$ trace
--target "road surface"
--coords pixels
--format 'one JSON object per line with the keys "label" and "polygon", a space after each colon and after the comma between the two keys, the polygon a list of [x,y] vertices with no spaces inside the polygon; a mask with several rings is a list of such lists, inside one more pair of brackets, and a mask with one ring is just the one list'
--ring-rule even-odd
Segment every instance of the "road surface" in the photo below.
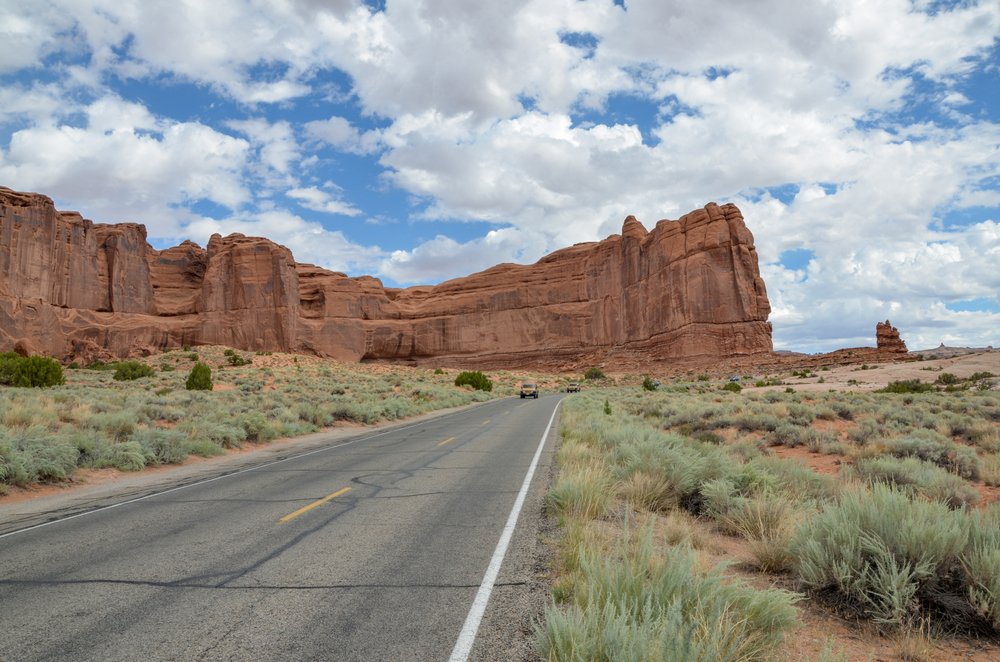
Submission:
{"label": "road surface", "polygon": [[[0,660],[447,660],[455,649],[475,598],[483,581],[534,458],[542,459],[530,487],[537,505],[557,432],[550,432],[542,454],[537,453],[561,398],[553,395],[536,400],[506,399],[387,431],[367,432],[300,455],[29,529],[0,534]],[[497,591],[509,585],[501,571]],[[497,654],[478,652],[479,659]]]}

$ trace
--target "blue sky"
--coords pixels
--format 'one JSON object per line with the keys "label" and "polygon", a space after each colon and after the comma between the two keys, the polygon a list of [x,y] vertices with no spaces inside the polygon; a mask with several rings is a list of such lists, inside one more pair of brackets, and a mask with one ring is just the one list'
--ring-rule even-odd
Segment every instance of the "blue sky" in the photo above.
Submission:
{"label": "blue sky", "polygon": [[216,0],[211,3],[151,3],[138,0],[0,0],[0,185],[42,193],[98,222],[142,221],[155,248],[190,238],[204,246],[212,232],[264,235],[291,248],[297,259],[355,275],[373,274],[389,285],[430,284],[509,261],[528,263],[557,248],[614,234],[629,213],[649,226],[714,201],[737,203],[753,231],[771,303],[776,348],[811,352],[873,344],[875,322],[889,318],[914,350],[939,345],[1000,346],[1000,1],[830,0],[703,1],[517,0],[502,4],[457,0]]}

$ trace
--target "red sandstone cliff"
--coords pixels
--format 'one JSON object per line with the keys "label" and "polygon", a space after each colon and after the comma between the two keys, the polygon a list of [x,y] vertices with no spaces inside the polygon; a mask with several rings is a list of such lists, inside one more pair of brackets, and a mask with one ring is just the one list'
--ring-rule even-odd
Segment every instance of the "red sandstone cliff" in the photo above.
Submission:
{"label": "red sandstone cliff", "polygon": [[213,236],[206,250],[190,242],[159,252],[147,245],[144,226],[133,224],[97,225],[72,212],[58,212],[48,197],[0,188],[0,349],[7,350],[19,341],[30,350],[66,359],[146,353],[183,344],[223,344],[239,348],[304,352],[348,360],[407,360],[490,366],[571,365],[624,354],[652,361],[690,357],[728,357],[770,352],[771,348],[768,301],[751,235],[735,205],[710,204],[675,221],[661,221],[649,232],[631,216],[625,220],[622,234],[554,252],[533,265],[506,264],[432,287],[386,288],[374,277],[354,277],[295,262],[289,250],[268,240],[240,235]]}

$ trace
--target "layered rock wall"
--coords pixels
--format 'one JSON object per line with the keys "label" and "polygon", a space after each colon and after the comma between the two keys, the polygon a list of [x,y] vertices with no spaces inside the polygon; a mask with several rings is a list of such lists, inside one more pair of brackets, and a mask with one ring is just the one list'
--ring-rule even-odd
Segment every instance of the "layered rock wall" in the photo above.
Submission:
{"label": "layered rock wall", "polygon": [[736,206],[710,204],[675,221],[661,221],[649,232],[632,217],[626,218],[621,235],[556,251],[533,265],[506,264],[432,287],[386,288],[371,276],[358,278],[295,262],[289,250],[262,238],[213,236],[206,250],[190,242],[160,252],[149,247],[141,224],[95,225],[78,214],[57,212],[49,198],[0,189],[0,350],[24,340],[33,350],[64,358],[145,353],[183,344],[223,344],[239,348],[304,352],[347,360],[432,361],[438,365],[472,363],[485,366],[567,366],[617,355],[657,361],[689,357],[728,357],[770,352],[769,306],[751,235]]}

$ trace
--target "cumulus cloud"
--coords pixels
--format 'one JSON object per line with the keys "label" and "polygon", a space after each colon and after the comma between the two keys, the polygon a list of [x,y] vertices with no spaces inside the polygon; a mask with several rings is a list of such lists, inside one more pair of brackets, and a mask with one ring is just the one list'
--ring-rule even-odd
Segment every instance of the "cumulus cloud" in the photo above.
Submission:
{"label": "cumulus cloud", "polygon": [[339,194],[335,195],[314,187],[295,188],[285,193],[290,197],[296,199],[300,205],[308,209],[336,215],[351,216],[357,216],[362,213],[359,209],[340,199]]}
{"label": "cumulus cloud", "polygon": [[234,209],[250,198],[241,173],[247,161],[248,142],[195,123],[157,121],[141,106],[113,97],[104,97],[81,109],[87,120],[84,126],[59,125],[30,127],[12,133],[7,151],[0,153],[0,180],[10,187],[51,193],[59,200],[86,201],[85,213],[97,220],[109,222],[130,220],[145,222],[153,234],[175,235],[184,213],[173,210],[176,203],[206,200]]}
{"label": "cumulus cloud", "polygon": [[478,272],[503,262],[529,263],[538,260],[545,251],[538,235],[512,228],[489,231],[483,238],[461,243],[445,236],[440,235],[409,250],[395,250],[379,264],[379,272],[402,284],[417,284],[441,281]]}

